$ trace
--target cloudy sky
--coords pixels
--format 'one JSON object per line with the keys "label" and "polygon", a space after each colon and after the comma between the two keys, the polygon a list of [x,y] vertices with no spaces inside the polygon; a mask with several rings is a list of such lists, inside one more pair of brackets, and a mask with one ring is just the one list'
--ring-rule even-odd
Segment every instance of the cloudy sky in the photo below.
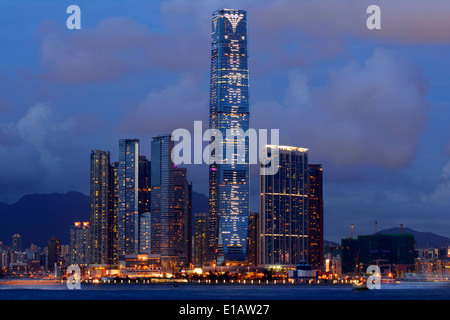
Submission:
{"label": "cloudy sky", "polygon": [[[416,1],[301,0],[220,1],[214,0],[118,1],[30,1],[2,1],[0,66],[0,201],[15,202],[24,194],[78,191],[89,194],[89,150],[98,149],[110,150],[113,160],[118,159],[118,139],[123,138],[141,138],[142,153],[149,156],[151,137],[180,128],[193,129],[193,120],[208,120],[211,15],[214,10],[222,8],[238,8],[248,10],[250,75],[251,128],[280,129],[280,144],[309,148],[310,163],[322,163],[324,170],[325,220],[325,239],[337,241],[350,234],[350,225],[354,224],[356,234],[373,233],[375,219],[379,230],[400,225],[422,231],[431,231],[450,237],[450,77],[450,2],[446,0]],[[207,194],[207,169],[201,165],[191,165],[188,173],[196,191]],[[381,7],[381,30],[368,30],[366,7],[375,3]],[[68,30],[66,9],[72,3],[81,7],[81,30]],[[252,211],[258,211],[258,187],[257,168],[252,168]]]}

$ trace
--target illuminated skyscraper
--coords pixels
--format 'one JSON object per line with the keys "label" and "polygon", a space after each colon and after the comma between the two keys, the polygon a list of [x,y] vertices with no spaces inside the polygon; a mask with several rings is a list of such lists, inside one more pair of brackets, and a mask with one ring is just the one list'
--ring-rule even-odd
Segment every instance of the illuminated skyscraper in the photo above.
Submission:
{"label": "illuminated skyscraper", "polygon": [[89,222],[75,222],[73,226],[70,229],[70,263],[79,265],[86,266],[90,263],[89,254],[89,236],[90,232],[89,227]]}
{"label": "illuminated skyscraper", "polygon": [[111,262],[111,240],[112,216],[113,212],[111,192],[113,191],[113,182],[111,178],[110,153],[107,151],[96,150],[91,152],[90,165],[91,170],[90,175],[90,252],[90,263],[97,264],[107,264]]}
{"label": "illuminated skyscraper", "polygon": [[174,143],[170,134],[157,136],[153,138],[151,146],[151,193],[152,197],[151,202],[151,252],[154,254],[161,254],[163,268],[169,264],[177,263],[185,265],[191,262],[192,258],[192,233],[191,202],[192,186],[187,180],[187,168],[177,168],[172,161],[171,155]]}
{"label": "illuminated skyscraper", "polygon": [[137,255],[139,242],[139,139],[120,139],[119,144],[118,195],[118,256],[131,255]]}
{"label": "illuminated skyscraper", "polygon": [[[249,180],[248,143],[241,134],[249,129],[249,97],[248,92],[249,80],[247,42],[247,14],[245,10],[223,9],[213,12],[212,25],[211,69],[210,88],[210,128],[220,130],[223,137],[221,150],[225,161],[210,165],[209,178],[209,194],[210,210],[208,240],[210,248],[208,258],[210,263],[222,264],[226,261],[245,261],[249,207]],[[236,163],[237,151],[231,155],[226,153],[227,145],[244,150],[244,163]],[[227,141],[227,130],[242,130],[235,138],[229,136]]]}
{"label": "illuminated skyscraper", "polygon": [[309,164],[308,167],[309,188],[308,197],[309,203],[308,210],[309,208],[308,221],[308,250],[309,264],[314,267],[321,267],[323,264],[324,249],[323,238],[323,211],[324,207],[323,198],[323,175],[322,166],[319,164]]}
{"label": "illuminated skyscraper", "polygon": [[151,202],[151,249],[153,254],[160,254],[163,256],[171,257],[175,256],[175,229],[172,225],[175,217],[174,208],[174,165],[171,158],[171,153],[174,143],[171,139],[171,135],[167,134],[153,137],[151,144]]}
{"label": "illuminated skyscraper", "polygon": [[267,146],[269,155],[274,148],[279,149],[279,171],[273,175],[260,175],[260,217],[258,225],[260,238],[258,260],[260,265],[296,265],[302,260],[307,260],[308,230],[308,158],[307,149],[287,146]]}
{"label": "illuminated skyscraper", "polygon": [[193,264],[200,267],[206,264],[207,260],[207,241],[208,219],[208,213],[197,213],[194,215],[193,240]]}

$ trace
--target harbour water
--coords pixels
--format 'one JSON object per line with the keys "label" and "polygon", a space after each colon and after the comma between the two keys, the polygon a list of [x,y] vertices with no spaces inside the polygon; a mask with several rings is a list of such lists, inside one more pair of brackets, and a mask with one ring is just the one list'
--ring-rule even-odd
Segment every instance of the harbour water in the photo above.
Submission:
{"label": "harbour water", "polygon": [[177,285],[169,284],[82,284],[79,290],[69,290],[64,283],[38,283],[30,281],[21,283],[7,282],[0,285],[0,300],[450,300],[450,282],[407,282],[382,284],[380,289],[356,291],[350,285],[330,284],[315,285],[299,284],[204,284],[182,283]]}

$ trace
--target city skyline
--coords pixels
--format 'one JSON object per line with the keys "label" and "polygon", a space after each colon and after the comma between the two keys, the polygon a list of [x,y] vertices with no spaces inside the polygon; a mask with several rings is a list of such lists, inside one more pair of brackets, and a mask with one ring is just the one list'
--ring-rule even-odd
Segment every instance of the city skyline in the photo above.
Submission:
{"label": "city skyline", "polygon": [[[321,1],[324,12],[337,12],[336,17],[327,18],[313,5],[290,3],[295,10],[287,11],[284,3],[263,1],[257,5],[245,2],[231,7],[245,8],[251,18],[250,39],[252,59],[250,63],[252,127],[280,128],[281,144],[307,147],[313,151],[311,162],[324,164],[325,239],[337,240],[350,234],[350,224],[354,224],[359,234],[373,231],[373,221],[378,220],[380,228],[395,226],[401,223],[414,229],[448,235],[449,185],[449,133],[445,120],[449,115],[446,77],[440,74],[446,66],[447,39],[442,30],[447,30],[447,22],[436,18],[438,12],[446,10],[447,4],[424,9],[418,1],[404,6],[380,1],[383,14],[383,29],[370,31],[365,28],[365,6],[351,6],[347,0],[338,7],[328,1]],[[0,35],[13,46],[8,46],[3,71],[2,85],[7,89],[1,97],[0,111],[2,116],[0,153],[5,160],[0,172],[2,177],[0,198],[12,204],[25,194],[78,191],[88,194],[89,168],[86,151],[92,149],[111,150],[111,157],[118,160],[117,140],[123,137],[140,137],[146,155],[150,148],[149,137],[178,128],[191,128],[194,120],[208,121],[209,52],[211,12],[224,5],[166,1],[126,8],[117,3],[108,7],[103,15],[88,14],[96,5],[81,1],[83,24],[80,32],[65,30],[65,5],[28,4],[38,11],[45,11],[46,21],[19,11],[18,22],[6,19],[17,31],[14,40],[5,28]],[[195,191],[208,195],[208,176],[202,167],[188,166]],[[250,211],[257,211],[257,183],[250,191]],[[99,47],[91,45],[97,42],[112,48],[103,65]],[[401,17],[405,10],[410,13],[409,32],[405,32],[400,26],[406,23]],[[79,50],[89,59],[78,62],[71,53]],[[159,54],[173,51],[175,47],[180,49],[176,59]],[[17,96],[18,89],[25,86],[30,94]],[[54,47],[62,50],[58,60],[54,54]],[[319,21],[328,21],[333,30],[321,25]],[[165,110],[153,112],[156,105],[163,105]],[[435,26],[422,24],[428,19],[436,22]],[[148,60],[139,55],[139,49],[144,50]],[[31,42],[30,31],[34,29],[35,42]],[[253,165],[250,181],[255,181]],[[316,18],[309,20],[304,11]],[[60,179],[71,183],[59,185]],[[293,35],[289,39],[278,35]],[[14,170],[16,164],[22,169]]]}

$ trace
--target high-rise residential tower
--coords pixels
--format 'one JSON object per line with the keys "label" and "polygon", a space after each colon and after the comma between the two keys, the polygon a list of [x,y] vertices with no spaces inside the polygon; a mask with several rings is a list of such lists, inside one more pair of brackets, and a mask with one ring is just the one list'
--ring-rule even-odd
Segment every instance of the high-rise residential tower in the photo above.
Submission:
{"label": "high-rise residential tower", "polygon": [[324,208],[323,197],[323,174],[322,165],[318,164],[309,164],[308,167],[309,190],[308,195],[309,204],[308,209],[309,209],[308,220],[308,250],[309,264],[314,267],[318,268],[323,265],[324,254],[323,233],[323,212]]}
{"label": "high-rise residential tower", "polygon": [[91,170],[90,175],[90,259],[90,263],[95,264],[107,264],[111,262],[110,260],[112,217],[113,212],[111,192],[112,192],[113,181],[111,179],[110,153],[108,151],[96,150],[91,152],[90,165]]}
{"label": "high-rise residential tower", "polygon": [[119,258],[128,255],[138,255],[139,243],[139,139],[121,139],[119,142],[119,158],[118,181],[118,254]]}
{"label": "high-rise residential tower", "polygon": [[70,227],[70,263],[75,264],[82,266],[86,266],[90,264],[89,253],[89,236],[90,232],[89,227],[89,222],[75,222],[73,226]]}
{"label": "high-rise residential tower", "polygon": [[[209,194],[210,210],[208,240],[210,248],[208,258],[210,263],[222,264],[227,261],[245,261],[249,210],[249,182],[248,143],[243,135],[249,128],[249,78],[247,44],[247,14],[246,10],[223,9],[213,12],[212,27],[209,124],[210,128],[219,130],[223,137],[221,148],[224,161],[211,164],[209,172]],[[227,146],[236,148],[233,154],[227,153]],[[243,150],[243,154],[238,155],[236,150]],[[243,156],[244,161],[238,161],[238,156]],[[233,130],[242,130],[233,132],[235,136],[228,135]]]}
{"label": "high-rise residential tower", "polygon": [[273,149],[278,149],[278,157],[279,171],[273,175],[260,175],[260,217],[258,222],[259,244],[258,265],[296,265],[302,260],[307,260],[308,233],[308,158],[307,149],[287,146],[269,145],[267,149],[269,157]]}

